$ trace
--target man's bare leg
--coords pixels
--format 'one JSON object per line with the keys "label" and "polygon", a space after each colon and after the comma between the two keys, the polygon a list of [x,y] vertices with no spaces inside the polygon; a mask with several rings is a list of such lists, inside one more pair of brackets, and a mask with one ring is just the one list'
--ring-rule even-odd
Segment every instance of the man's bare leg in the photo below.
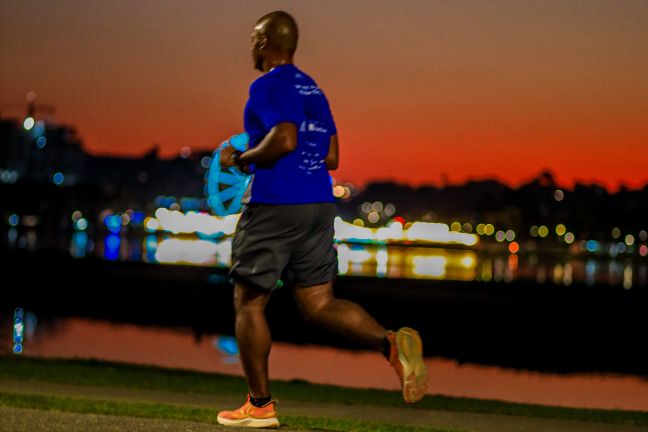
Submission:
{"label": "man's bare leg", "polygon": [[265,314],[265,308],[271,294],[238,282],[236,282],[234,292],[234,300],[236,315],[235,329],[241,360],[251,397],[258,398],[270,396],[268,373],[268,359],[271,347],[271,337]]}
{"label": "man's bare leg", "polygon": [[294,296],[299,307],[306,320],[314,324],[342,335],[378,350],[383,349],[383,341],[387,331],[378,323],[360,306],[350,301],[336,298],[334,296],[331,281],[320,285],[305,287],[297,285],[294,289]]}
{"label": "man's bare leg", "polygon": [[334,297],[332,289],[332,282],[308,287],[295,287],[294,296],[301,311],[309,322],[340,334],[378,350],[382,350],[395,370],[401,383],[403,397],[406,402],[413,403],[421,399],[425,394],[427,387],[427,370],[422,358],[422,343],[418,332],[410,328],[404,327],[395,332],[387,333],[385,329],[379,324],[360,306],[352,302]]}

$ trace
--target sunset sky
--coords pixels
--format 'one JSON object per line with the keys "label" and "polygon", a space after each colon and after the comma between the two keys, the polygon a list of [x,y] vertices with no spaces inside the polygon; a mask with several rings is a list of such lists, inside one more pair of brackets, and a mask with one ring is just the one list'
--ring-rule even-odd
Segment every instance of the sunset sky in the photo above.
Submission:
{"label": "sunset sky", "polygon": [[615,190],[621,182],[635,188],[648,181],[648,1],[407,1],[206,1],[154,0],[48,1],[8,0],[0,2],[0,113],[4,116],[24,116],[26,92],[35,90],[38,103],[55,105],[54,121],[75,126],[89,151],[99,154],[141,155],[157,143],[165,156],[175,156],[183,145],[202,150],[212,149],[227,136],[243,131],[242,113],[250,83],[260,75],[253,69],[249,46],[251,29],[258,16],[280,8],[296,16],[301,35],[295,63],[318,82],[328,96],[338,128],[341,146],[341,167],[333,176],[361,185],[372,180],[392,180],[416,185],[496,177],[514,186],[533,177],[544,168],[552,169],[567,188],[577,181],[597,181]]}

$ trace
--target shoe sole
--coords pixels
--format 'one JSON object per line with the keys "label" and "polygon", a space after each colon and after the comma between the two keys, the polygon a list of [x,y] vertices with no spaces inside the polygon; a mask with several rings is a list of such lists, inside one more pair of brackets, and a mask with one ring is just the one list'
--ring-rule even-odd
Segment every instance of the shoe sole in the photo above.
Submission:
{"label": "shoe sole", "polygon": [[427,371],[422,355],[422,342],[418,332],[410,328],[405,327],[400,329],[396,332],[396,342],[398,350],[398,357],[403,369],[403,398],[408,403],[413,403],[418,401],[423,398],[427,389],[428,376]]}
{"label": "shoe sole", "polygon": [[230,426],[242,427],[259,428],[277,428],[280,426],[279,422],[277,418],[260,419],[248,418],[237,420],[228,419],[218,416],[217,419],[218,423],[223,425]]}

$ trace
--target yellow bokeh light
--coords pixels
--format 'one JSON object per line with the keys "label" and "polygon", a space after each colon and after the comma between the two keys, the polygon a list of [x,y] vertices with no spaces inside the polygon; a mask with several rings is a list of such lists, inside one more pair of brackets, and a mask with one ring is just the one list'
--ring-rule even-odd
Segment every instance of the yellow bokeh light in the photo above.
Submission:
{"label": "yellow bokeh light", "polygon": [[145,226],[147,230],[152,231],[159,229],[159,222],[156,218],[148,217],[147,217],[144,222],[144,226]]}
{"label": "yellow bokeh light", "polygon": [[467,255],[460,259],[460,261],[461,265],[465,268],[472,268],[476,265],[475,259],[473,256]]}

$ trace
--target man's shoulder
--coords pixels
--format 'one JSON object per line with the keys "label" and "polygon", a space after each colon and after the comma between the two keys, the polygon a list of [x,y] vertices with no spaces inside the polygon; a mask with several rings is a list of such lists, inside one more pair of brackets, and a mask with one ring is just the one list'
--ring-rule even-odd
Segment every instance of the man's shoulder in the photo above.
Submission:
{"label": "man's shoulder", "polygon": [[301,70],[295,67],[294,72],[294,78],[297,80],[301,81],[305,81],[315,83],[315,80],[308,74]]}
{"label": "man's shoulder", "polygon": [[264,74],[259,77],[252,82],[249,89],[251,94],[262,90],[268,87],[271,83],[272,79],[266,74]]}
{"label": "man's shoulder", "polygon": [[284,88],[289,88],[293,87],[292,82],[287,81],[281,77],[275,74],[266,73],[255,80],[251,83],[250,88],[250,95],[255,93],[266,92],[272,90]]}

